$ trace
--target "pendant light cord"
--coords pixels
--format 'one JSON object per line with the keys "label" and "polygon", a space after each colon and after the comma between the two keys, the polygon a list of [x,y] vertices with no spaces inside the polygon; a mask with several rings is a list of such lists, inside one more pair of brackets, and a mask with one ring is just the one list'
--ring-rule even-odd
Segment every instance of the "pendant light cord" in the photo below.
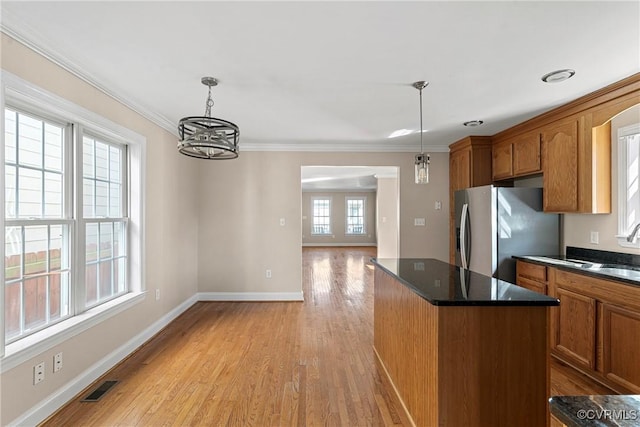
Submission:
{"label": "pendant light cord", "polygon": [[422,88],[419,89],[420,107],[420,134],[421,150],[421,154],[424,154],[423,145],[423,114],[422,107],[423,109],[422,96]]}

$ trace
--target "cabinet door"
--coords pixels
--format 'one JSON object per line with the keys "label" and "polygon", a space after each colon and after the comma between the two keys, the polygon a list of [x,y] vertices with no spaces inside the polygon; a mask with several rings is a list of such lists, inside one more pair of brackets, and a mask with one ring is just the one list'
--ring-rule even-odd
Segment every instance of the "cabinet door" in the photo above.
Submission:
{"label": "cabinet door", "polygon": [[548,128],[543,133],[543,160],[544,212],[577,212],[578,208],[578,120],[572,120]]}
{"label": "cabinet door", "polygon": [[603,303],[602,308],[603,319],[602,323],[603,351],[603,374],[610,380],[628,389],[634,393],[640,393],[640,312],[633,311],[609,304]]}
{"label": "cabinet door", "polygon": [[510,141],[506,143],[500,143],[493,146],[492,151],[492,163],[493,179],[498,180],[513,177],[512,158],[512,145]]}
{"label": "cabinet door", "polygon": [[526,134],[513,143],[513,172],[515,176],[541,172],[541,153],[540,134],[537,132],[534,133]]}
{"label": "cabinet door", "polygon": [[556,292],[560,302],[558,313],[555,349],[577,364],[595,370],[596,336],[596,300],[558,287]]}
{"label": "cabinet door", "polygon": [[451,171],[450,172],[451,181],[450,186],[453,191],[471,187],[471,153],[470,149],[464,149],[451,153],[450,162]]}

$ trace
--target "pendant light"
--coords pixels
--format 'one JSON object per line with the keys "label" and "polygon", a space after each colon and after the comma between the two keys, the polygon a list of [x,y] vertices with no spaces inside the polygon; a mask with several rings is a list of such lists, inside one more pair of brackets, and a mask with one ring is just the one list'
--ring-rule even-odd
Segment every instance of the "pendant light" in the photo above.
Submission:
{"label": "pendant light", "polygon": [[430,83],[423,81],[416,81],[412,86],[419,90],[420,98],[420,144],[421,152],[415,156],[415,184],[425,184],[429,183],[429,174],[430,154],[424,154],[423,145],[423,128],[422,95],[422,90]]}
{"label": "pendant light", "polygon": [[193,116],[182,118],[179,123],[178,128],[179,139],[178,144],[179,153],[192,157],[216,160],[238,158],[239,129],[237,125],[228,121],[211,117],[211,109],[214,104],[211,95],[211,88],[218,84],[218,80],[212,77],[203,77],[200,82],[209,89],[204,116]]}

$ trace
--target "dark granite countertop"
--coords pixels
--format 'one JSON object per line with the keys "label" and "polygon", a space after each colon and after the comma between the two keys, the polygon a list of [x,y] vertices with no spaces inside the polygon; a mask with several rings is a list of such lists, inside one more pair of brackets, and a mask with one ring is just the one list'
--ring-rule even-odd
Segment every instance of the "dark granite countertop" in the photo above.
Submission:
{"label": "dark granite countertop", "polygon": [[640,395],[593,395],[589,396],[554,396],[549,401],[550,413],[569,427],[604,427],[613,426],[625,427],[640,426]]}
{"label": "dark granite countertop", "polygon": [[434,259],[412,259],[408,258],[392,259],[378,259],[372,258],[373,263],[411,289],[417,294],[434,305],[453,306],[556,306],[560,304],[558,300],[526,289],[513,284],[477,273]]}
{"label": "dark granite countertop", "polygon": [[569,246],[567,249],[567,255],[546,256],[542,257],[531,254],[531,256],[513,256],[514,259],[521,259],[530,262],[554,267],[560,269],[608,280],[612,280],[622,283],[634,286],[640,286],[640,282],[637,278],[639,274],[635,274],[630,277],[610,271],[604,271],[596,269],[583,268],[575,261],[602,264],[617,264],[631,267],[636,270],[640,270],[640,255],[595,250],[583,248],[578,248]]}

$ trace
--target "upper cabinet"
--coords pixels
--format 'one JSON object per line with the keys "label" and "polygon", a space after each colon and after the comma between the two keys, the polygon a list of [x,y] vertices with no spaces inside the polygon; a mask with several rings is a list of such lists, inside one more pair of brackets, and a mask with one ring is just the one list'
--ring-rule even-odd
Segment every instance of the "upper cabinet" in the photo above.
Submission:
{"label": "upper cabinet", "polygon": [[501,141],[495,143],[493,147],[492,160],[493,180],[496,181],[515,178],[542,172],[541,163],[541,136],[538,131],[527,133]]}
{"label": "upper cabinet", "polygon": [[640,72],[621,81],[536,117],[493,136],[492,164],[494,181],[508,180],[528,175],[543,173],[544,211],[562,213],[611,213],[611,153],[612,147],[610,121],[614,116],[640,102]]}
{"label": "upper cabinet", "polygon": [[544,160],[545,168],[543,176],[543,205],[545,211],[554,212],[578,212],[578,120],[569,120],[554,125],[544,130],[542,136],[544,143]]}
{"label": "upper cabinet", "polygon": [[544,159],[543,185],[544,191],[544,210],[548,212],[587,213],[611,213],[611,136],[610,121],[599,127],[593,127],[591,113],[556,122],[545,128],[542,134]]}
{"label": "upper cabinet", "polygon": [[542,171],[541,152],[541,134],[536,131],[524,135],[513,142],[513,170],[514,176],[520,176],[538,173]]}
{"label": "upper cabinet", "polygon": [[452,191],[483,185],[491,184],[492,180],[491,167],[491,160],[492,142],[490,137],[481,137],[469,136],[450,145],[450,187]]}
{"label": "upper cabinet", "polygon": [[490,137],[477,137],[471,136],[458,141],[449,146],[450,150],[449,181],[450,189],[449,193],[450,219],[450,261],[455,264],[455,215],[454,192],[458,190],[478,186],[491,184],[492,180],[491,165],[492,142]]}

